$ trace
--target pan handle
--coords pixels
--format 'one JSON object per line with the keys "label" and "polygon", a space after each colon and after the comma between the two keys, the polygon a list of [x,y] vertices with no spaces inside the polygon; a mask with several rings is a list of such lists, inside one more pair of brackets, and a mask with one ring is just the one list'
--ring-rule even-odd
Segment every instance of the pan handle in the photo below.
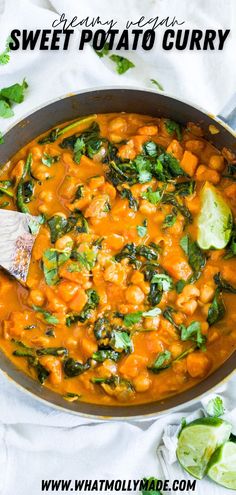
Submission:
{"label": "pan handle", "polygon": [[233,95],[221,111],[218,117],[226,123],[234,130],[236,130],[236,93],[233,94]]}

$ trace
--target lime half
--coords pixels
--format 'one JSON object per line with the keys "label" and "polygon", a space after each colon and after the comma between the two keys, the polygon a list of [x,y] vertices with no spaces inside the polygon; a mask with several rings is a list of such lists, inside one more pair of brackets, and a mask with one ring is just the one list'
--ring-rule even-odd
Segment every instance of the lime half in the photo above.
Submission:
{"label": "lime half", "polygon": [[207,418],[209,417],[196,420],[190,423],[182,429],[178,440],[178,444],[176,454],[179,462],[186,471],[197,479],[202,479],[206,472],[210,458],[217,448],[227,441],[230,435],[232,427],[229,423],[218,418]]}
{"label": "lime half", "polygon": [[209,465],[208,471],[208,475],[212,480],[225,487],[231,489],[236,490],[236,443],[228,441],[223,445],[216,450],[211,459]]}
{"label": "lime half", "polygon": [[201,209],[198,218],[198,234],[197,241],[201,249],[211,249],[209,248],[223,249],[228,243],[231,235],[233,222],[232,212],[219,191],[210,183],[206,182],[201,192]]}

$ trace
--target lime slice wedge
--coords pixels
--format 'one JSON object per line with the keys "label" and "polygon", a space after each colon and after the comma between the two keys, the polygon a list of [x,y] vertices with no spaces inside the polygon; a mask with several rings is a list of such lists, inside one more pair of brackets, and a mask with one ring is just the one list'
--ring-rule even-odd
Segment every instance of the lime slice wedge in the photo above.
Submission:
{"label": "lime slice wedge", "polygon": [[231,210],[219,191],[210,183],[206,182],[201,192],[201,209],[198,218],[198,234],[197,241],[201,249],[211,249],[209,248],[223,249],[228,244],[232,230],[233,219]]}
{"label": "lime slice wedge", "polygon": [[179,436],[176,454],[179,462],[186,471],[197,479],[202,479],[206,472],[209,461],[212,455],[218,447],[228,440],[232,428],[229,423],[218,418],[211,417],[213,418],[203,418],[193,421],[183,428]]}
{"label": "lime slice wedge", "polygon": [[208,475],[212,480],[221,485],[227,488],[231,489],[236,490],[236,443],[228,441],[223,445],[216,450],[211,459],[209,464],[208,471]]}

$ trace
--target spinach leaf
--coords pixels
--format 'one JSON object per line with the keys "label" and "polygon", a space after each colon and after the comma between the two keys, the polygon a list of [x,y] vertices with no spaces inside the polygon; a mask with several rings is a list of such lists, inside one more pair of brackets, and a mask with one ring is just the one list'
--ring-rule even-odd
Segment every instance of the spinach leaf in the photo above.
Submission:
{"label": "spinach leaf", "polygon": [[92,383],[101,385],[104,389],[105,391],[109,388],[111,392],[116,390],[117,394],[120,394],[125,393],[125,397],[127,397],[127,392],[129,395],[133,395],[134,390],[133,386],[130,381],[127,380],[122,378],[117,375],[113,375],[110,377],[93,377],[91,380]]}
{"label": "spinach leaf", "polygon": [[101,349],[92,354],[92,359],[100,363],[104,362],[107,358],[116,362],[120,359],[121,355],[120,353],[110,349]]}
{"label": "spinach leaf", "polygon": [[233,181],[236,181],[236,165],[235,158],[232,157],[232,161],[228,161],[228,157],[227,159],[228,163],[227,164],[227,168],[226,173],[221,176],[228,178]]}
{"label": "spinach leaf", "polygon": [[46,249],[43,254],[43,270],[46,282],[49,285],[54,285],[58,283],[59,279],[59,270],[60,266],[64,264],[70,257],[72,247],[68,246],[64,251],[60,251],[53,248]]}
{"label": "spinach leaf", "polygon": [[71,264],[68,268],[68,271],[71,272],[77,271],[81,271],[81,268],[86,268],[89,272],[95,265],[97,257],[97,251],[96,246],[92,249],[87,249],[86,251],[80,252],[73,250],[71,254],[71,259],[75,260],[79,263],[74,263],[74,268]]}
{"label": "spinach leaf", "polygon": [[39,360],[35,354],[35,350],[34,349],[27,346],[23,343],[20,341],[14,340],[14,343],[18,345],[20,349],[16,349],[13,353],[14,356],[26,358],[29,366],[33,367],[35,370],[38,379],[41,384],[43,384],[50,374],[48,370],[41,364]]}
{"label": "spinach leaf", "polygon": [[221,292],[236,294],[236,289],[221,276],[220,272],[214,276],[214,279],[215,283]]}
{"label": "spinach leaf", "polygon": [[154,170],[154,174],[158,180],[164,180],[163,179],[167,180],[169,179],[187,175],[183,169],[181,167],[178,160],[171,154],[167,152],[165,152],[158,156],[158,159],[156,164]]}
{"label": "spinach leaf", "polygon": [[155,273],[152,278],[151,280],[150,289],[148,296],[148,300],[152,306],[159,304],[162,298],[163,292],[166,292],[173,289],[173,283],[171,277],[165,274],[159,273]]}
{"label": "spinach leaf", "polygon": [[83,132],[79,134],[75,134],[69,137],[62,139],[64,140],[60,143],[60,147],[64,148],[72,149],[74,153],[74,160],[76,163],[80,163],[81,156],[84,154],[91,158],[99,151],[102,145],[103,141],[100,137],[100,130],[99,125],[94,121],[89,128]]}
{"label": "spinach leaf", "polygon": [[64,361],[63,368],[65,375],[70,378],[78,376],[86,371],[90,368],[90,364],[88,361],[84,364],[80,362],[73,359],[74,358],[69,357]]}
{"label": "spinach leaf", "polygon": [[43,154],[42,160],[41,160],[43,164],[50,168],[52,164],[53,164],[59,161],[60,160],[60,156],[59,155],[55,155],[53,156],[45,152]]}
{"label": "spinach leaf", "polygon": [[133,196],[131,190],[127,188],[123,188],[120,192],[122,198],[126,198],[127,199],[129,204],[129,208],[134,210],[135,211],[139,210],[138,209],[138,202]]}
{"label": "spinach leaf", "polygon": [[47,223],[49,227],[51,236],[51,242],[54,244],[56,240],[69,232],[73,230],[83,233],[83,232],[88,233],[88,224],[81,211],[77,210],[71,214],[67,219],[62,217],[59,215],[55,215],[48,220]]}
{"label": "spinach leaf", "polygon": [[164,229],[170,227],[171,227],[175,224],[177,217],[177,208],[175,207],[172,208],[172,213],[166,215],[162,226],[163,228]]}
{"label": "spinach leaf", "polygon": [[96,119],[96,115],[91,115],[89,116],[80,118],[80,119],[69,124],[62,128],[56,128],[52,129],[49,133],[38,140],[39,145],[40,144],[46,144],[55,142],[58,138],[75,127],[79,126],[77,125],[83,125],[92,122]]}
{"label": "spinach leaf", "polygon": [[195,190],[195,181],[189,180],[191,181],[180,182],[175,184],[175,194],[185,197],[193,194]]}
{"label": "spinach leaf", "polygon": [[133,313],[129,313],[125,315],[124,316],[124,323],[126,327],[129,327],[135,325],[135,324],[140,322],[143,317],[154,317],[160,314],[161,313],[161,309],[157,307],[152,309],[148,311],[138,311]]}
{"label": "spinach leaf", "polygon": [[127,58],[117,55],[114,54],[109,57],[116,65],[116,72],[121,75],[128,71],[130,68],[134,68],[135,67],[134,63],[127,59]]}
{"label": "spinach leaf", "polygon": [[136,227],[138,235],[142,238],[146,236],[147,232],[147,221],[146,219],[144,220],[142,225],[139,225]]}
{"label": "spinach leaf", "polygon": [[169,367],[170,366],[171,358],[171,352],[167,350],[160,353],[159,354],[156,359],[152,366],[148,367],[148,369],[154,373],[160,373],[158,372]]}
{"label": "spinach leaf", "polygon": [[[206,262],[206,257],[205,255],[198,245],[197,242],[193,241],[189,235],[188,234],[181,238],[180,245],[181,247],[185,253],[187,255],[189,264],[193,271],[193,276],[191,277],[191,281],[194,281],[200,277],[201,271],[204,267]],[[192,283],[189,280],[188,283]]]}
{"label": "spinach leaf", "polygon": [[58,357],[62,357],[68,355],[68,350],[64,347],[46,347],[48,348],[43,348],[36,350],[36,354],[39,356],[49,355]]}
{"label": "spinach leaf", "polygon": [[25,162],[23,170],[22,175],[18,184],[16,194],[16,201],[18,210],[23,213],[29,213],[29,210],[25,203],[24,190],[24,180],[26,176],[30,174],[32,163],[32,155],[33,154],[29,153]]}
{"label": "spinach leaf", "polygon": [[0,181],[0,197],[3,197],[1,196],[6,195],[12,198],[14,197],[14,192],[12,190],[12,181],[8,180],[4,180]]}
{"label": "spinach leaf", "polygon": [[195,342],[196,342],[196,347],[200,348],[204,348],[205,342],[206,340],[204,336],[202,335],[201,330],[201,326],[199,322],[195,321],[191,322],[186,328],[186,326],[182,324],[178,325],[175,321],[173,317],[173,315],[176,311],[175,309],[169,306],[167,306],[163,312],[163,317],[165,318],[172,324],[179,334],[182,341],[191,340]]}
{"label": "spinach leaf", "polygon": [[66,320],[66,324],[69,328],[72,324],[79,322],[83,323],[90,318],[91,315],[93,310],[98,306],[99,302],[99,297],[97,293],[94,289],[87,289],[86,292],[88,298],[86,303],[84,307],[80,313],[71,313],[67,315]]}
{"label": "spinach leaf", "polygon": [[217,288],[214,295],[213,301],[212,301],[208,310],[207,322],[208,322],[210,326],[219,321],[224,317],[225,313],[225,308],[221,295],[220,290],[221,289]]}
{"label": "spinach leaf", "polygon": [[180,124],[179,124],[174,121],[170,119],[166,119],[165,122],[165,127],[167,131],[170,135],[176,134],[178,140],[181,141],[182,139],[182,132]]}
{"label": "spinach leaf", "polygon": [[28,359],[28,364],[33,368],[34,368],[37,375],[37,377],[40,383],[43,384],[50,374],[50,373],[40,362],[37,357],[33,357],[29,356]]}
{"label": "spinach leaf", "polygon": [[192,215],[188,208],[181,203],[177,200],[173,193],[165,193],[162,198],[162,203],[167,204],[171,204],[174,208],[175,206],[176,210],[180,212],[185,219],[185,221],[187,224],[192,223],[193,219],[192,220]]}
{"label": "spinach leaf", "polygon": [[45,321],[46,322],[53,325],[57,325],[59,322],[58,318],[56,317],[48,311],[38,306],[34,305],[32,307],[35,311],[40,313],[42,314]]}

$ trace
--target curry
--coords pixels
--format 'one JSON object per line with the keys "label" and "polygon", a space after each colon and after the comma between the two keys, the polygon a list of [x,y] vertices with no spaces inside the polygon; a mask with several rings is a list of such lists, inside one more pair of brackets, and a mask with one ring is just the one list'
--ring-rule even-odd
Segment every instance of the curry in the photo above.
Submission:
{"label": "curry", "polygon": [[[227,149],[219,151],[204,139],[202,129],[192,122],[182,127],[172,120],[141,115],[120,113],[116,114],[92,115],[54,129],[36,139],[20,150],[2,170],[0,186],[0,207],[40,216],[41,228],[35,242],[26,287],[1,272],[0,277],[1,348],[18,368],[71,401],[77,400],[108,405],[131,405],[159,400],[192,387],[224,362],[236,348],[236,262],[236,229],[234,222],[236,207],[235,156]],[[206,198],[213,198],[213,212],[211,203],[206,203]],[[210,246],[202,246],[201,235]]]}

